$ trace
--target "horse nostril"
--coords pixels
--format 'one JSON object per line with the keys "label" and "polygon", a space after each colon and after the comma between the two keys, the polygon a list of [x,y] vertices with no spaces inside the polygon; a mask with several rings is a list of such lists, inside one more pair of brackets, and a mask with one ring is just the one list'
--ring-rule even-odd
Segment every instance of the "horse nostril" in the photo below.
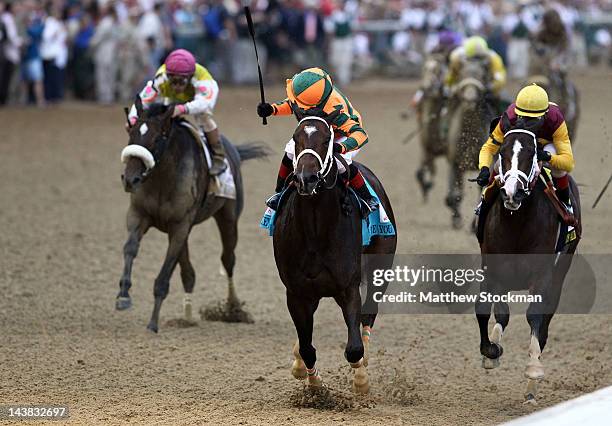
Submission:
{"label": "horse nostril", "polygon": [[502,198],[507,198],[507,194],[505,188],[501,188],[500,191],[500,192],[502,196]]}
{"label": "horse nostril", "polygon": [[132,185],[136,185],[140,183],[142,180],[143,179],[139,176],[137,176],[132,179]]}

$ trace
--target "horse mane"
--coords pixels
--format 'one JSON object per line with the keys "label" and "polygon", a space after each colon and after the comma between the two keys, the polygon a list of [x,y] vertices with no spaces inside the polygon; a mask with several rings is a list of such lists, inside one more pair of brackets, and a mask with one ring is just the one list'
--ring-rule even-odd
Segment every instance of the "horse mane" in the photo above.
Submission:
{"label": "horse mane", "polygon": [[155,103],[151,105],[150,105],[146,111],[148,117],[155,117],[161,115],[162,115],[167,112],[171,105],[167,105]]}

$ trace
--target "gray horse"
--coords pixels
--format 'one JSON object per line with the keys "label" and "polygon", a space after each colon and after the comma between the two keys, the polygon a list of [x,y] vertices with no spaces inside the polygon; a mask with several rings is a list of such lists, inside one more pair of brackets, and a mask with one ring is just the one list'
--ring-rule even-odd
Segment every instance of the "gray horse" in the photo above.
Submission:
{"label": "gray horse", "polygon": [[462,226],[460,207],[463,196],[464,175],[466,171],[475,170],[478,163],[478,156],[481,146],[487,139],[490,121],[494,116],[486,100],[487,88],[487,68],[480,63],[467,61],[462,70],[459,82],[454,86],[449,106],[448,158],[450,167],[449,186],[446,202],[452,213],[452,225],[456,230]]}
{"label": "gray horse", "polygon": [[181,269],[181,277],[185,293],[184,307],[185,319],[191,320],[192,311],[191,298],[195,282],[195,272],[189,258],[188,237],[193,226],[213,217],[220,232],[223,247],[221,261],[228,280],[228,307],[240,307],[233,284],[234,252],[238,238],[237,225],[244,203],[244,194],[240,166],[241,161],[267,156],[265,149],[257,144],[249,144],[237,147],[223,139],[236,190],[236,200],[212,195],[209,191],[211,180],[204,150],[190,129],[172,117],[173,107],[156,106],[144,111],[139,97],[136,102],[139,120],[129,131],[129,143],[122,153],[125,169],[122,178],[125,191],[131,194],[127,218],[128,238],[123,248],[125,262],[115,309],[122,310],[129,308],[132,302],[129,293],[133,260],[137,255],[141,239],[151,226],[168,234],[169,243],[165,259],[154,285],[154,309],[147,328],[157,333],[161,306],[168,293],[171,276],[178,262]]}

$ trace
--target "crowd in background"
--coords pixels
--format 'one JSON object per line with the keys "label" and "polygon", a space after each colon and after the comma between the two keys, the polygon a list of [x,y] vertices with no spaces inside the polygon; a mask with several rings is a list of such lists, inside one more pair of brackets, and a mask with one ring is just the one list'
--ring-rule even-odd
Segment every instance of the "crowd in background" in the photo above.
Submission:
{"label": "crowd in background", "polygon": [[[104,104],[129,101],[147,79],[152,76],[169,51],[177,47],[191,50],[219,82],[238,84],[254,82],[257,77],[253,49],[240,0],[0,0],[0,103],[31,103],[41,106],[61,101],[67,94],[78,99],[92,99]],[[609,61],[612,42],[609,24],[586,25],[588,19],[612,14],[612,0],[560,0],[555,2],[535,0],[502,1],[468,0],[251,0],[250,4],[256,28],[260,54],[268,81],[282,82],[301,68],[317,65],[329,68],[338,84],[344,86],[357,76],[372,72],[396,69],[398,75],[413,69],[418,70],[426,53],[435,47],[439,33],[444,30],[453,30],[465,35],[482,34],[505,61],[511,77],[524,78],[527,71],[525,60],[530,37],[537,32],[545,7],[557,8],[569,34],[575,65],[582,66],[599,58]]]}

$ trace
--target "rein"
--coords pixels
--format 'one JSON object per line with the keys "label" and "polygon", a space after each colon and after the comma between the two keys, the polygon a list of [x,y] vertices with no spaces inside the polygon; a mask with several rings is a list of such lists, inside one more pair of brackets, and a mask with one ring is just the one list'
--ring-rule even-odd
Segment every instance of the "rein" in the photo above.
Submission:
{"label": "rein", "polygon": [[[515,129],[509,131],[504,134],[504,140],[509,134],[516,133],[523,133],[531,136],[534,144],[534,153],[532,161],[531,169],[528,175],[521,170],[517,169],[513,169],[503,172],[503,162],[500,153],[499,170],[499,178],[502,185],[506,182],[507,179],[513,177],[523,185],[523,189],[528,196],[531,191],[531,183],[535,182],[535,178],[539,170],[537,156],[537,137],[533,132],[523,129]],[[524,185],[521,179],[525,181]]]}
{"label": "rein", "polygon": [[174,131],[175,124],[173,121],[169,133],[161,132],[156,137],[154,143],[154,148],[152,151],[141,145],[135,144],[131,144],[125,147],[121,153],[121,160],[125,165],[130,157],[136,157],[142,160],[145,166],[145,170],[142,175],[142,177],[148,176],[152,170],[160,161],[167,148],[169,141],[172,136]]}

